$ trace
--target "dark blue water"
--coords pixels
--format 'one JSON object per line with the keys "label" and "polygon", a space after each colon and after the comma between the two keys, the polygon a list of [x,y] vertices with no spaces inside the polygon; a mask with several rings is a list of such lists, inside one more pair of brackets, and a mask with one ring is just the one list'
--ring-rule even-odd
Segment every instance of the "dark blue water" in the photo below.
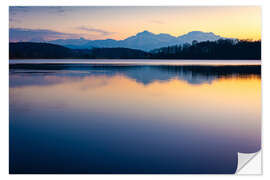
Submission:
{"label": "dark blue water", "polygon": [[195,66],[133,65],[129,66],[68,64],[56,65],[45,64],[36,66],[23,64],[10,67],[10,169],[10,173],[82,173],[145,174],[230,174],[235,172],[237,167],[237,152],[248,153],[257,152],[261,146],[261,113],[260,66]]}

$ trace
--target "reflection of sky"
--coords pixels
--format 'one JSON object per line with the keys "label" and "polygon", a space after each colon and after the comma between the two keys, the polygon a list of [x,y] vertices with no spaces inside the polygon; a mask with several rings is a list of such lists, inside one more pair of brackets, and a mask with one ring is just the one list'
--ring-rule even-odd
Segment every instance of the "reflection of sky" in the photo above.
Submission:
{"label": "reflection of sky", "polygon": [[[43,85],[54,84],[59,83],[65,81],[71,81],[83,79],[90,76],[114,76],[118,74],[122,74],[130,78],[135,80],[139,83],[146,85],[154,82],[155,81],[167,81],[171,79],[177,78],[177,79],[185,81],[191,84],[195,84],[212,83],[212,81],[218,78],[214,76],[206,76],[198,74],[196,75],[192,74],[192,72],[188,72],[184,73],[182,72],[178,74],[173,73],[169,74],[165,73],[160,73],[160,70],[154,70],[145,68],[147,69],[140,70],[141,73],[137,73],[138,69],[136,69],[125,71],[114,71],[108,70],[110,71],[103,70],[91,71],[91,73],[85,71],[81,71],[76,73],[72,73],[65,71],[62,72],[62,74],[56,73],[54,71],[50,72],[51,71],[45,72],[37,72],[33,71],[29,72],[18,72],[12,75],[12,79],[10,82],[11,87],[17,86],[36,85]],[[70,78],[64,78],[67,74]],[[22,74],[23,76],[23,82],[22,79]]]}
{"label": "reflection of sky", "polygon": [[[246,39],[260,39],[261,35],[261,12],[260,7],[252,6],[246,6],[224,7],[220,6],[204,7],[183,7],[179,6],[171,7],[92,7],[15,7],[9,9],[11,37],[11,41],[30,40],[31,36],[36,40],[50,40],[60,38],[78,38],[83,37],[89,39],[103,39],[110,38],[119,40],[124,39],[137,33],[146,30],[157,34],[162,33],[167,33],[175,36],[179,36],[192,31],[198,31],[211,32],[224,37]],[[20,35],[24,32],[24,36]]]}
{"label": "reflection of sky", "polygon": [[[10,73],[10,111],[11,169],[16,168],[18,172],[62,172],[117,173],[234,173],[237,165],[237,152],[254,152],[260,149],[261,105],[261,84],[259,76],[248,76],[208,77],[198,74],[193,79],[199,79],[202,83],[195,85],[188,80],[184,75],[157,69],[145,68],[147,69],[132,69],[119,73],[92,71],[62,71],[51,73]],[[207,79],[213,79],[210,84]],[[151,71],[153,76],[148,77]],[[136,70],[139,77],[135,76]],[[54,170],[48,170],[48,166]]]}

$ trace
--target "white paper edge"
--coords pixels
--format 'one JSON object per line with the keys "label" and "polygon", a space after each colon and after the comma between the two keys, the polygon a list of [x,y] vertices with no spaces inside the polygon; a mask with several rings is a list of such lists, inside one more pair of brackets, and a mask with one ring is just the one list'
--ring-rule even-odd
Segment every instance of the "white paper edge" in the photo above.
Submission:
{"label": "white paper edge", "polygon": [[238,163],[236,173],[238,175],[261,175],[262,173],[262,163],[261,165],[262,160],[261,151],[259,151],[255,153],[238,153]]}

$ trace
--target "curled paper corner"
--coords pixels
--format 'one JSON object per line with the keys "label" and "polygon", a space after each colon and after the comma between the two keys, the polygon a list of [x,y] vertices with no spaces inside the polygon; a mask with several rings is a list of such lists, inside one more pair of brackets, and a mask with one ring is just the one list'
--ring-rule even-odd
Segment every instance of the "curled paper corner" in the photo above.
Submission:
{"label": "curled paper corner", "polygon": [[238,163],[237,167],[236,174],[241,175],[261,175],[262,173],[261,156],[261,151],[257,151],[259,152],[251,153],[238,153]]}

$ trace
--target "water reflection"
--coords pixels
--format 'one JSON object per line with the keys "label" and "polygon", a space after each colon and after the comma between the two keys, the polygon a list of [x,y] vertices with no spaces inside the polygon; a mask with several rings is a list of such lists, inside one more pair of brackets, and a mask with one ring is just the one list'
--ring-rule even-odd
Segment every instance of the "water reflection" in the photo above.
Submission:
{"label": "water reflection", "polygon": [[237,166],[237,152],[249,153],[258,151],[261,146],[260,130],[261,124],[261,101],[260,66],[168,66],[87,66],[73,65],[59,66],[46,65],[42,66],[13,66],[10,70],[10,173],[17,173],[181,173],[234,173]]}
{"label": "water reflection", "polygon": [[[10,73],[15,74],[23,73],[25,77],[28,84],[36,83],[40,84],[55,83],[46,81],[47,76],[53,75],[60,76],[66,76],[66,75],[75,79],[96,75],[114,76],[117,74],[121,74],[130,78],[134,79],[138,82],[142,83],[146,85],[155,81],[167,81],[171,79],[176,78],[186,81],[191,84],[195,84],[210,83],[214,80],[219,78],[240,77],[242,78],[247,77],[255,76],[259,78],[261,73],[261,69],[259,65],[241,66],[163,66],[131,66],[103,65],[67,64],[60,65],[52,64],[45,64],[41,65],[37,64],[19,64],[15,65],[11,65]],[[26,83],[25,81],[21,82],[22,81],[11,81],[11,86],[18,85],[22,83]],[[38,77],[44,79],[31,79],[32,76]],[[28,81],[27,77],[31,77]],[[36,82],[33,80],[37,80]]]}

